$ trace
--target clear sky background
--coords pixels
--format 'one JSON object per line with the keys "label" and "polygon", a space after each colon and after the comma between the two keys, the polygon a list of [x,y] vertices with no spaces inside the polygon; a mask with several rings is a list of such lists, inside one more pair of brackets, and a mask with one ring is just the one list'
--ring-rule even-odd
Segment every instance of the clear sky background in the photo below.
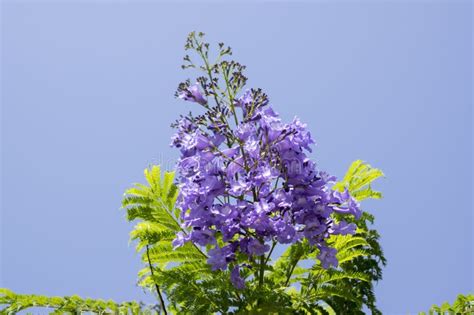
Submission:
{"label": "clear sky background", "polygon": [[53,295],[77,294],[89,297],[152,301],[135,284],[140,262],[128,240],[129,225],[119,207],[123,191],[133,182],[142,181],[142,171],[150,163],[161,163],[171,168],[178,155],[169,145],[172,130],[169,126],[179,114],[198,107],[174,99],[174,89],[187,75],[180,67],[185,37],[190,30],[204,30],[211,42],[224,41],[234,47],[234,57],[248,66],[249,86],[265,88],[278,112],[288,121],[296,115],[307,123],[319,146],[312,155],[321,168],[341,177],[352,160],[362,159],[383,170],[387,175],[376,187],[384,192],[385,199],[364,204],[365,209],[375,214],[388,262],[383,279],[376,287],[378,303],[385,314],[414,313],[473,290],[472,107],[472,5],[470,1],[363,1],[304,3],[266,3],[220,4],[216,2],[186,3],[120,3],[88,1],[64,4],[49,2],[5,1],[2,6],[2,120],[1,287],[8,287],[19,292]]}

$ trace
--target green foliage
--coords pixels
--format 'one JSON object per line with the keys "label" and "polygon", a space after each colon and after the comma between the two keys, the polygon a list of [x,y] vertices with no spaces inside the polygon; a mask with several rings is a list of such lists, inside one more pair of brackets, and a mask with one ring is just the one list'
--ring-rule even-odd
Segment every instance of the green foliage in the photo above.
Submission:
{"label": "green foliage", "polygon": [[[449,304],[448,302],[444,302],[441,306],[433,305],[428,313],[429,315],[440,314],[450,314],[448,315],[455,314],[474,314],[474,294],[469,294],[465,295],[459,294],[453,304]],[[426,312],[420,312],[419,315],[426,315]]]}
{"label": "green foliage", "polygon": [[[375,304],[376,301],[374,292],[373,283],[382,279],[382,269],[386,264],[386,260],[379,242],[380,235],[372,226],[374,222],[374,216],[368,212],[364,212],[359,220],[352,220],[358,227],[357,234],[351,237],[363,237],[368,244],[363,247],[367,254],[355,258],[349,263],[341,263],[341,268],[347,272],[360,272],[368,276],[371,281],[363,282],[357,282],[349,279],[345,281],[345,284],[353,287],[351,292],[374,314],[381,314]],[[342,181],[336,184],[333,188],[341,191],[346,188],[359,202],[368,198],[379,199],[382,197],[381,193],[372,189],[371,185],[374,180],[384,176],[383,172],[378,169],[373,168],[359,159],[351,164]],[[337,305],[338,312],[345,313],[351,311],[352,314],[364,314],[361,310],[360,305],[349,300],[345,300],[335,297],[331,303]]]}
{"label": "green foliage", "polygon": [[344,189],[348,189],[352,196],[353,196],[359,201],[370,198],[375,199],[379,199],[383,196],[380,192],[372,190],[371,185],[372,182],[380,177],[385,176],[381,170],[373,168],[368,164],[365,163],[361,160],[357,160],[352,163],[347,172],[343,180],[335,184],[333,188],[334,190],[343,191]]}
{"label": "green foliage", "polygon": [[96,314],[115,314],[126,315],[130,314],[134,315],[139,314],[152,314],[157,313],[150,308],[146,309],[136,302],[129,302],[119,303],[109,300],[107,301],[103,300],[83,299],[78,296],[62,297],[49,297],[38,295],[24,295],[18,294],[6,289],[0,289],[0,314],[13,314],[31,308],[44,308],[49,309],[50,314],[80,314],[86,312]]}

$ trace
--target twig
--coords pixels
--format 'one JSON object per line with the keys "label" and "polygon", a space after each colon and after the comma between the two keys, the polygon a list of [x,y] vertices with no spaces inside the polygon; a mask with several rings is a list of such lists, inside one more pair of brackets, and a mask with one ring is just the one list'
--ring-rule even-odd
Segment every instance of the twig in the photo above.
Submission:
{"label": "twig", "polygon": [[149,254],[149,246],[147,243],[146,248],[147,259],[148,261],[149,267],[154,284],[158,295],[160,300],[161,308],[163,311],[165,315],[167,315],[167,313],[164,300],[160,290],[159,286],[156,282],[154,274],[153,268]]}

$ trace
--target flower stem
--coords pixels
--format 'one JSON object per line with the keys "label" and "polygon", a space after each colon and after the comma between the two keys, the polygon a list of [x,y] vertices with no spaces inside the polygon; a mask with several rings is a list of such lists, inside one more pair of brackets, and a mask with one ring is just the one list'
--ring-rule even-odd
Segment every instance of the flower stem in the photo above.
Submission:
{"label": "flower stem", "polygon": [[154,276],[154,272],[150,257],[149,252],[149,245],[146,245],[146,251],[148,263],[151,274],[155,287],[156,290],[160,300],[161,308],[162,309],[164,314],[167,315],[167,311],[166,309],[164,300],[162,295],[160,289],[159,285],[157,284]]}
{"label": "flower stem", "polygon": [[264,283],[264,279],[265,263],[266,263],[265,259],[265,255],[262,255],[260,259],[260,268],[259,281],[259,285],[260,289],[262,287]]}
{"label": "flower stem", "polygon": [[274,240],[270,251],[265,261],[265,265],[267,264],[270,259],[272,253],[277,243]]}
{"label": "flower stem", "polygon": [[287,276],[286,282],[285,283],[285,287],[288,286],[290,280],[294,270],[296,267],[299,261],[299,259],[296,259],[294,263],[291,267]]}

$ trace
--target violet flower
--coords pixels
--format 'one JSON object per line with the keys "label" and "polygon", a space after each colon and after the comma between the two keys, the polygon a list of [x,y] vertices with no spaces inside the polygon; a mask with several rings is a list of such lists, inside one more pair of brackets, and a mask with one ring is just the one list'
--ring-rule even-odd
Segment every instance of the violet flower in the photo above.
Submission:
{"label": "violet flower", "polygon": [[232,270],[230,276],[231,281],[233,284],[235,288],[240,289],[240,290],[245,289],[245,283],[244,279],[240,276],[240,270],[238,265],[236,265]]}
{"label": "violet flower", "polygon": [[207,104],[207,101],[200,91],[198,84],[197,83],[195,84],[190,86],[186,89],[184,89],[178,94],[178,98],[183,99],[187,101],[195,102],[200,104],[203,105]]}

